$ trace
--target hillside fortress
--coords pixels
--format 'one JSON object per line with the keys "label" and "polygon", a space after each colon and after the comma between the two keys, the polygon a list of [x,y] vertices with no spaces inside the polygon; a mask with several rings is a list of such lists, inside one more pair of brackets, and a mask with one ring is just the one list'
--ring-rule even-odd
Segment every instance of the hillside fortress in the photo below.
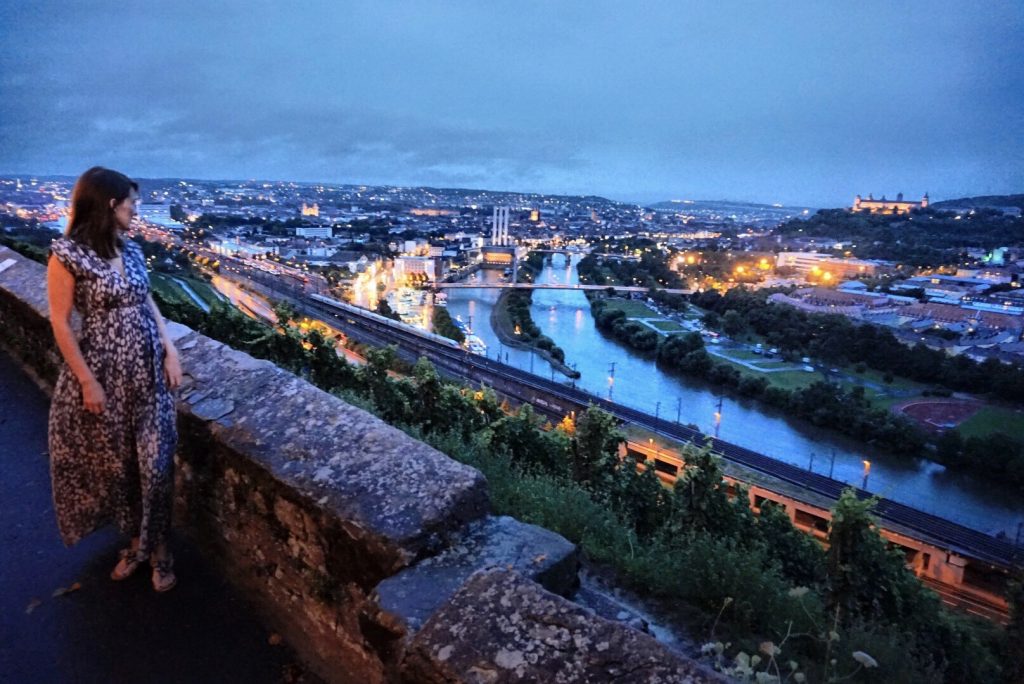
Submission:
{"label": "hillside fortress", "polygon": [[884,195],[879,199],[875,200],[871,194],[864,200],[858,193],[851,210],[857,212],[862,212],[892,214],[902,214],[909,213],[912,209],[925,208],[929,206],[929,197],[926,192],[921,201],[904,201],[902,193],[898,193],[896,200],[887,200]]}

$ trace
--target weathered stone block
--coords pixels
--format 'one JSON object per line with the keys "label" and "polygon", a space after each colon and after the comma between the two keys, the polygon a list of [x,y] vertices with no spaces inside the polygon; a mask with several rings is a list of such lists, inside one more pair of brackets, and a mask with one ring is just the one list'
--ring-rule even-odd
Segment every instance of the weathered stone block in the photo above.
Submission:
{"label": "weathered stone block", "polygon": [[556,683],[639,682],[650,684],[726,682],[725,678],[673,652],[649,636],[604,619],[544,589],[511,570],[495,570],[476,573],[414,636],[400,667],[402,682],[421,684],[532,682]]}
{"label": "weathered stone block", "polygon": [[517,571],[554,592],[564,594],[574,588],[577,580],[578,558],[575,546],[559,535],[538,526],[527,524],[506,516],[486,518],[471,525],[464,536],[438,556],[426,559],[381,582],[374,591],[381,609],[391,615],[409,632],[419,629],[426,620],[457,591],[472,574],[482,569],[501,568]]}
{"label": "weathered stone block", "polygon": [[[183,364],[188,376],[182,390],[189,398],[179,403],[179,412],[211,437],[219,447],[241,454],[288,487],[292,506],[324,510],[345,521],[356,538],[371,539],[392,558],[382,570],[381,578],[425,552],[441,537],[484,514],[489,506],[485,481],[478,471],[453,461],[434,449],[283,370],[177,326],[172,333],[180,336]],[[302,526],[286,513],[285,526],[298,533]]]}

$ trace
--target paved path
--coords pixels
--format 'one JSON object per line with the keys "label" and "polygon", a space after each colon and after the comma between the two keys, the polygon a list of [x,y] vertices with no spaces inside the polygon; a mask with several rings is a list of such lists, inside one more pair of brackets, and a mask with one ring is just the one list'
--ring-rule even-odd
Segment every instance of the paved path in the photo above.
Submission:
{"label": "paved path", "polygon": [[717,349],[709,345],[705,348],[709,354],[758,372],[765,373],[792,371],[800,371],[802,367],[801,365],[792,364],[778,365],[774,367],[765,367],[759,364],[766,361],[763,359],[757,359],[749,360],[736,358],[728,354],[728,348],[724,349]]}
{"label": "paved path", "polygon": [[[173,542],[180,585],[166,595],[153,592],[146,572],[118,584],[107,577],[123,541],[114,529],[104,529],[66,550],[57,535],[52,505],[46,450],[47,399],[4,352],[0,352],[0,673],[0,675],[0,682],[138,682],[157,683],[230,682],[265,683],[292,681],[301,676],[288,649],[268,645],[269,632],[256,621],[250,608],[192,547],[179,540]],[[54,590],[80,582],[81,590],[54,598]]]}

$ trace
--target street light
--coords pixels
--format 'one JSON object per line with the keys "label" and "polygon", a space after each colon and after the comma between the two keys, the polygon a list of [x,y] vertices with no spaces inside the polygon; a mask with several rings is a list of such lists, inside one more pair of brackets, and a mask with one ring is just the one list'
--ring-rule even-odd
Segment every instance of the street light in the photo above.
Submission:
{"label": "street light", "polygon": [[871,462],[868,460],[863,460],[863,476],[862,489],[867,490],[867,485],[871,467]]}

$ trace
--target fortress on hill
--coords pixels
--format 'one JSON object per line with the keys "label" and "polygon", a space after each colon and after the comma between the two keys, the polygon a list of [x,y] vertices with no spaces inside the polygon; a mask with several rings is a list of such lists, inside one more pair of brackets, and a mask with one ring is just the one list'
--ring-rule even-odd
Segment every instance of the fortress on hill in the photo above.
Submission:
{"label": "fortress on hill", "polygon": [[871,194],[864,200],[858,193],[851,210],[857,212],[896,214],[903,214],[908,213],[913,209],[929,207],[929,197],[926,192],[920,202],[904,201],[902,193],[898,193],[896,200],[887,200],[884,195],[881,199],[874,199]]}

